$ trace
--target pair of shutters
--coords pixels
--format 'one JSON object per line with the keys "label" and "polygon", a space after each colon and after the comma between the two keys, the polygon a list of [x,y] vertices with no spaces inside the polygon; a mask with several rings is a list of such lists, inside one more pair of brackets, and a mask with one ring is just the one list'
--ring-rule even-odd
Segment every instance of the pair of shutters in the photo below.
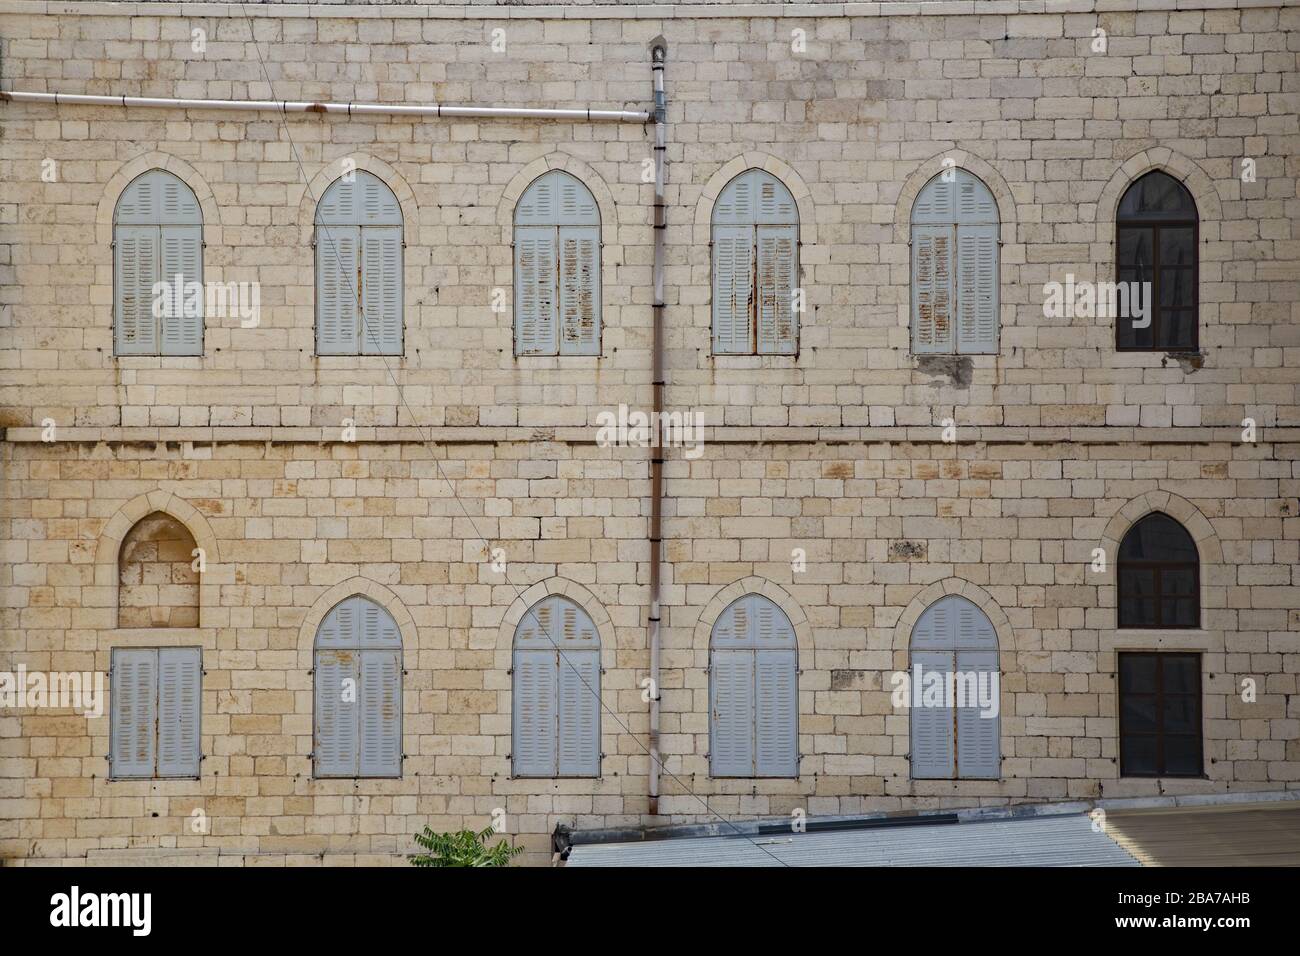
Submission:
{"label": "pair of shutters", "polygon": [[945,181],[942,173],[924,187],[912,208],[912,350],[918,354],[982,354],[998,352],[998,327],[999,229],[996,205],[986,186],[969,172],[952,169],[952,181]]}
{"label": "pair of shutters", "polygon": [[403,254],[402,226],[318,225],[316,239],[317,309],[317,353],[321,355],[402,355],[403,311]]}
{"label": "pair of shutters", "polygon": [[[202,220],[197,200],[186,185],[169,172],[151,169],[129,184],[116,205],[114,222],[115,350],[118,355],[203,355],[204,305],[202,258]],[[198,295],[186,295],[197,283]]]}
{"label": "pair of shutters", "polygon": [[516,206],[514,249],[515,287],[515,351],[517,355],[600,355],[601,294],[601,244],[598,208],[587,187],[569,174],[557,170],[543,174],[527,188]]}
{"label": "pair of shutters", "polygon": [[340,603],[326,616],[317,632],[315,655],[315,696],[314,771],[316,777],[400,777],[402,761],[402,671],[400,631],[387,611],[365,598],[356,595]]}
{"label": "pair of shutters", "polygon": [[766,171],[754,169],[742,173],[725,186],[715,205],[713,219],[713,350],[715,354],[795,354],[798,350],[798,317],[795,306],[798,281],[798,218],[793,197],[782,183]]}
{"label": "pair of shutters", "polygon": [[[911,729],[911,763],[913,779],[1000,778],[1000,718],[983,716],[979,706],[917,706],[918,690],[914,688],[910,711]],[[966,599],[951,594],[926,609],[913,630],[911,648],[912,675],[915,679],[918,667],[925,673],[976,675],[974,679],[1000,691],[998,650],[995,630],[982,611]]]}
{"label": "pair of shutters", "polygon": [[110,733],[110,774],[115,779],[148,778],[196,778],[200,776],[200,736],[202,668],[200,647],[178,648],[119,648],[112,651]]}
{"label": "pair of shutters", "polygon": [[599,636],[592,621],[581,608],[564,598],[555,596],[543,600],[526,614],[516,631],[513,665],[512,742],[514,777],[598,777],[600,773],[600,699],[601,669]]}
{"label": "pair of shutters", "polygon": [[793,629],[783,612],[767,598],[749,594],[727,607],[714,627],[711,651],[710,682],[711,742],[710,749],[711,775],[717,777],[798,777],[798,719],[797,653]]}

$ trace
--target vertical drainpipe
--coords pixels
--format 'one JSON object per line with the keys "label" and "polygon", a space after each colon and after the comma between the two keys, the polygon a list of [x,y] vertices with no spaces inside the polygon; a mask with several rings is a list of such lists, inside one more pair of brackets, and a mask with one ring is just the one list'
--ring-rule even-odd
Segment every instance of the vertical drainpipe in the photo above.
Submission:
{"label": "vertical drainpipe", "polygon": [[666,104],[664,80],[666,44],[662,37],[651,42],[655,134],[654,151],[655,178],[653,268],[653,312],[652,376],[653,404],[656,439],[651,450],[651,508],[649,533],[650,561],[649,604],[647,621],[651,687],[649,742],[650,757],[649,776],[649,815],[657,815],[659,811],[660,763],[659,739],[660,721],[660,599],[662,536],[663,449],[660,428],[664,386],[664,278],[666,225],[665,202]]}

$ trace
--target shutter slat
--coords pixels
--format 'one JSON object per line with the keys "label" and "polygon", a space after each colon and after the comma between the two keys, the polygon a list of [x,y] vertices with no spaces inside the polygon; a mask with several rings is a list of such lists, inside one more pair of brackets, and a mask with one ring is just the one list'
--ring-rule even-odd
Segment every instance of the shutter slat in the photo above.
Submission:
{"label": "shutter slat", "polygon": [[600,281],[600,239],[598,226],[562,226],[559,230],[560,261],[559,276],[560,354],[599,355],[601,294]]}
{"label": "shutter slat", "polygon": [[399,650],[360,650],[360,747],[360,775],[366,777],[401,777],[401,663]]}
{"label": "shutter slat", "polygon": [[[161,226],[160,280],[173,292],[160,319],[161,331],[161,354],[178,356],[203,354],[205,295],[203,291],[202,254],[202,226]],[[191,283],[198,283],[199,294],[195,297],[187,295]]]}
{"label": "shutter slat", "polygon": [[797,330],[798,316],[794,308],[797,268],[797,226],[760,226],[757,230],[757,294],[758,353],[793,354],[797,351]]}
{"label": "shutter slat", "polygon": [[119,779],[152,777],[155,773],[158,675],[158,653],[156,649],[115,648],[112,653],[113,678],[111,684],[111,776]]}
{"label": "shutter slat", "polygon": [[[996,716],[985,717],[978,706],[958,707],[957,718],[957,773],[962,778],[995,779],[1000,778],[1000,718]],[[989,686],[997,693],[998,655],[996,651],[958,651],[956,655],[957,670],[961,673],[975,673],[982,680],[990,680]]]}
{"label": "shutter slat", "polygon": [[154,287],[160,280],[160,227],[131,225],[115,227],[116,337],[116,352],[122,355],[152,355],[158,352],[158,319],[153,315]]}
{"label": "shutter slat", "polygon": [[952,268],[954,226],[917,226],[912,231],[912,303],[913,351],[919,354],[952,352],[954,278]]}
{"label": "shutter slat", "polygon": [[526,226],[515,229],[515,333],[516,355],[553,355],[557,353],[557,316],[556,261],[557,227]]}
{"label": "shutter slat", "polygon": [[158,777],[198,778],[200,773],[201,682],[202,668],[200,648],[164,648],[159,650],[158,719]]}
{"label": "shutter slat", "polygon": [[713,233],[713,333],[715,354],[751,354],[754,349],[754,288],[753,265],[755,238],[755,226],[717,226]]}
{"label": "shutter slat", "polygon": [[711,775],[715,777],[751,777],[755,775],[755,750],[754,741],[755,719],[755,650],[715,649],[711,653]]}
{"label": "shutter slat", "polygon": [[797,718],[798,714],[797,669],[796,652],[792,650],[761,649],[756,651],[755,690],[756,710],[755,726],[756,746],[756,775],[762,777],[798,777]]}
{"label": "shutter slat", "polygon": [[364,227],[361,232],[363,266],[362,271],[362,323],[360,350],[362,354],[402,355],[403,329],[403,267],[402,228],[398,226]]}
{"label": "shutter slat", "polygon": [[317,254],[317,355],[358,355],[359,326],[357,312],[359,289],[358,265],[360,230],[357,226],[330,225],[318,227],[316,236]]}
{"label": "shutter slat", "polygon": [[959,225],[957,229],[957,262],[958,266],[957,289],[957,349],[959,353],[974,354],[996,353],[998,349],[998,227],[994,225]]}

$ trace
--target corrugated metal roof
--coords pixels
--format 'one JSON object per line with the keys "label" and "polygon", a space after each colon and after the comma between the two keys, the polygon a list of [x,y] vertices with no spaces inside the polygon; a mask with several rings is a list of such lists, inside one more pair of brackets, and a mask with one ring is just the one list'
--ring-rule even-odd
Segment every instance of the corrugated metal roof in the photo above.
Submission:
{"label": "corrugated metal roof", "polygon": [[609,844],[580,844],[573,846],[566,865],[584,866],[910,866],[1138,866],[1137,860],[1103,833],[1094,831],[1091,818],[1080,813],[1015,819],[976,821],[947,824],[926,824],[756,836],[706,837]]}

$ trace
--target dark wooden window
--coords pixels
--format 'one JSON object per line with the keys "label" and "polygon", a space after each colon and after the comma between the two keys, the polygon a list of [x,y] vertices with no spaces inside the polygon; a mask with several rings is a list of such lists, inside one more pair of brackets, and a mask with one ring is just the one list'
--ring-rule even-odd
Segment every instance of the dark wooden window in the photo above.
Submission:
{"label": "dark wooden window", "polygon": [[1190,535],[1179,523],[1165,514],[1156,512],[1141,519],[1126,534],[1120,546],[1117,565],[1118,603],[1118,628],[1196,628],[1200,625],[1199,559],[1195,544]]}
{"label": "dark wooden window", "polygon": [[1176,179],[1158,170],[1147,173],[1132,183],[1120,201],[1117,214],[1117,282],[1150,283],[1150,325],[1136,329],[1133,315],[1116,317],[1116,348],[1131,351],[1192,351],[1198,349],[1198,217],[1194,201],[1187,189]]}
{"label": "dark wooden window", "polygon": [[1202,776],[1201,688],[1200,654],[1195,653],[1154,653],[1122,652],[1118,655],[1119,684],[1120,774],[1131,777],[1182,776]]}

